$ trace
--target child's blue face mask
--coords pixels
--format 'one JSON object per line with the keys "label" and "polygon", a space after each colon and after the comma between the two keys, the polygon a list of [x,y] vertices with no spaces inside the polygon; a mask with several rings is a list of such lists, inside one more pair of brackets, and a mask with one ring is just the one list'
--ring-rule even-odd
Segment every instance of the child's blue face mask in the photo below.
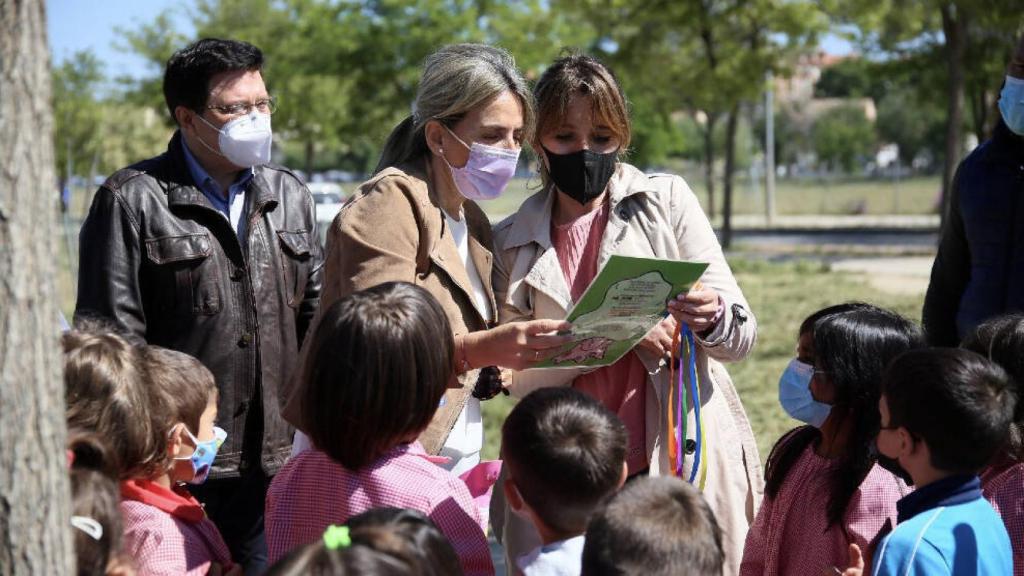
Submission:
{"label": "child's blue face mask", "polygon": [[779,401],[785,411],[793,418],[817,428],[821,427],[831,411],[832,406],[814,400],[809,386],[815,372],[814,366],[793,358],[782,375],[779,382]]}
{"label": "child's blue face mask", "polygon": [[1017,78],[1007,75],[1005,81],[998,103],[1001,114],[1006,125],[1010,130],[1016,134],[1024,136],[1024,79]]}
{"label": "child's blue face mask", "polygon": [[207,478],[219,448],[226,439],[226,431],[218,427],[213,427],[214,438],[208,441],[200,442],[187,428],[183,428],[196,447],[190,456],[173,458],[177,460],[190,460],[193,471],[193,477],[186,482],[196,485],[204,483]]}

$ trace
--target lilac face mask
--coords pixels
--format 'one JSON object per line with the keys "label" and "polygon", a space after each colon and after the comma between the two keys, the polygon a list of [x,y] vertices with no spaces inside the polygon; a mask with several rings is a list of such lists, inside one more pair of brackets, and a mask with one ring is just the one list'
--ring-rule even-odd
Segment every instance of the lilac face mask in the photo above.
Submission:
{"label": "lilac face mask", "polygon": [[456,187],[465,198],[472,200],[490,200],[499,197],[504,191],[515,172],[520,151],[484,145],[474,142],[470,147],[449,129],[445,127],[453,137],[469,150],[469,157],[465,166],[461,168],[454,167],[444,158],[451,171]]}

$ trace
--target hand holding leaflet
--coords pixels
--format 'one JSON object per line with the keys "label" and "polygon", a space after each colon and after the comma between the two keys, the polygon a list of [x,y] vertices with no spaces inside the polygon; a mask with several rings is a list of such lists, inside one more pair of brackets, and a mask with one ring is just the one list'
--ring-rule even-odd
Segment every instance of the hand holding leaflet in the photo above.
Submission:
{"label": "hand holding leaflet", "polygon": [[534,368],[566,368],[607,366],[615,362],[630,350],[667,315],[667,300],[687,291],[696,282],[707,267],[706,263],[681,262],[613,255],[602,269],[566,318],[572,325],[572,340],[561,348],[550,360],[537,364]]}

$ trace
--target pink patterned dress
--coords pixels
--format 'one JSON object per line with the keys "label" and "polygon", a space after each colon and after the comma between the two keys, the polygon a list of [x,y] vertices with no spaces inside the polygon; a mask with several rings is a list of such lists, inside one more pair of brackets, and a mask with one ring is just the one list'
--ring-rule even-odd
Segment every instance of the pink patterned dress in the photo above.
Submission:
{"label": "pink patterned dress", "polygon": [[1014,572],[1014,576],[1024,576],[1024,463],[1004,459],[997,464],[987,468],[980,473],[983,495],[1003,520],[1012,544]]}
{"label": "pink patterned dress", "polygon": [[[573,383],[573,387],[595,398],[611,411],[617,414],[626,426],[629,436],[627,455],[628,474],[634,474],[648,467],[648,456],[646,448],[645,397],[648,380],[646,368],[634,352],[630,352],[614,364],[577,377]],[[574,302],[578,301],[597,273],[597,261],[602,237],[608,220],[609,206],[607,202],[602,207],[563,225],[552,224],[551,238],[560,266]]]}
{"label": "pink patterned dress", "polygon": [[390,507],[415,509],[429,516],[454,547],[466,575],[493,575],[494,571],[480,513],[464,482],[430,461],[420,442],[396,446],[373,463],[357,471],[348,470],[316,448],[307,450],[290,459],[274,478],[267,492],[265,523],[269,562],[274,563],[293,549],[318,540],[330,524],[343,524],[351,517],[373,508]]}
{"label": "pink patterned dress", "polygon": [[120,507],[124,524],[123,551],[133,562],[140,575],[169,576],[204,576],[215,563],[226,573],[233,565],[229,551],[214,523],[207,517],[199,502],[183,488],[171,489],[160,486],[148,480],[136,480],[122,481]]}
{"label": "pink patterned dress", "polygon": [[744,576],[820,576],[830,572],[834,565],[844,569],[848,564],[848,547],[850,543],[857,543],[863,551],[868,551],[885,525],[895,526],[897,515],[896,502],[911,491],[901,480],[877,465],[872,468],[849,502],[842,525],[828,526],[827,509],[830,493],[829,474],[834,465],[832,461],[816,454],[812,443],[804,451],[789,471],[777,496],[773,498],[766,496],[747,535],[740,572]]}

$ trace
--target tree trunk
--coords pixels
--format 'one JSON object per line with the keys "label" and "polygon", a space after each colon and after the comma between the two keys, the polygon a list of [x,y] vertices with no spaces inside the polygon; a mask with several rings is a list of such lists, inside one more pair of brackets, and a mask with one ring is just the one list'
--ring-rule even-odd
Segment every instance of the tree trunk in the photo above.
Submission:
{"label": "tree trunk", "polygon": [[706,113],[706,121],[704,133],[704,157],[705,179],[708,198],[707,208],[706,212],[709,219],[715,218],[715,196],[714,191],[715,187],[714,174],[714,128],[717,121],[717,114],[711,113]]}
{"label": "tree trunk", "polygon": [[962,133],[964,98],[966,37],[967,31],[967,16],[963,9],[951,2],[942,6],[941,11],[945,41],[948,77],[947,82],[947,120],[945,140],[945,153],[942,182],[942,195],[940,209],[941,218],[944,223],[947,212],[951,182],[962,153]]}
{"label": "tree trunk", "polygon": [[304,148],[304,157],[305,177],[308,182],[311,179],[314,168],[315,152],[315,142],[313,138],[310,138],[306,140]]}
{"label": "tree trunk", "polygon": [[735,167],[735,144],[739,113],[739,105],[735,104],[727,115],[724,170],[723,203],[722,249],[731,248],[732,236],[732,228],[731,224],[733,191],[733,175]]}
{"label": "tree trunk", "polygon": [[52,131],[50,64],[45,33],[46,20],[43,0],[0,0],[0,157],[5,165],[0,172],[0,575],[62,575],[72,573],[74,562],[69,518],[70,500],[66,458],[62,360],[58,344],[59,330],[57,297],[54,284],[58,238],[56,204],[53,200],[56,185]]}
{"label": "tree trunk", "polygon": [[970,91],[969,106],[971,112],[972,130],[979,143],[985,141],[988,137],[988,114],[989,110],[988,101],[988,92],[984,87],[979,86]]}

